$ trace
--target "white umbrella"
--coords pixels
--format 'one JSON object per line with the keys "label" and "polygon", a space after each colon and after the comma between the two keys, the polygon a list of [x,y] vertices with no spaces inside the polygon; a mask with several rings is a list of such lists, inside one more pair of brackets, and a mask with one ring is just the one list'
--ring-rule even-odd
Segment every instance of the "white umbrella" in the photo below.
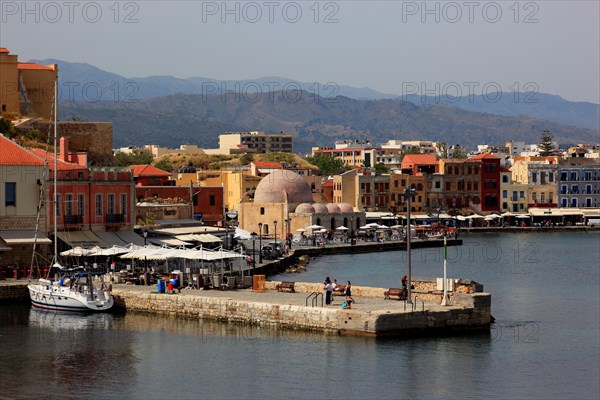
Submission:
{"label": "white umbrella", "polygon": [[464,221],[468,218],[461,215],[459,215],[455,218],[460,221]]}
{"label": "white umbrella", "polygon": [[517,215],[516,218],[530,218],[530,215]]}
{"label": "white umbrella", "polygon": [[64,251],[59,254],[62,256],[69,256],[78,257],[85,256],[89,255],[92,251],[92,250],[82,248],[82,247],[77,246],[69,250]]}
{"label": "white umbrella", "polygon": [[298,232],[304,232],[307,230],[303,228],[299,228],[295,230]]}
{"label": "white umbrella", "polygon": [[402,225],[394,225],[390,227],[393,229],[400,229],[405,227]]}
{"label": "white umbrella", "polygon": [[312,225],[305,228],[308,229],[313,230],[318,229],[322,229],[325,227],[318,225]]}
{"label": "white umbrella", "polygon": [[344,226],[339,226],[341,227],[336,228],[336,230],[347,230],[350,229]]}
{"label": "white umbrella", "polygon": [[491,221],[495,220],[495,218],[490,216],[487,216],[483,219],[486,221]]}
{"label": "white umbrella", "polygon": [[476,214],[474,214],[466,218],[473,219],[479,219],[484,218],[483,216]]}
{"label": "white umbrella", "polygon": [[495,219],[496,218],[501,218],[501,216],[497,214],[494,213],[487,216],[487,217]]}

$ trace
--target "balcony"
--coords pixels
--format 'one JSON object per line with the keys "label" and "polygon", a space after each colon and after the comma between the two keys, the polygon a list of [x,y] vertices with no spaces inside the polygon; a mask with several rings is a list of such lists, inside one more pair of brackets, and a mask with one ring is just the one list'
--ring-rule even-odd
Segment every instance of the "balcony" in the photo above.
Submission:
{"label": "balcony", "polygon": [[79,228],[83,223],[83,216],[81,215],[65,215],[63,219],[63,224],[65,228]]}
{"label": "balcony", "polygon": [[105,217],[106,225],[120,225],[125,224],[125,215],[123,214],[106,214]]}

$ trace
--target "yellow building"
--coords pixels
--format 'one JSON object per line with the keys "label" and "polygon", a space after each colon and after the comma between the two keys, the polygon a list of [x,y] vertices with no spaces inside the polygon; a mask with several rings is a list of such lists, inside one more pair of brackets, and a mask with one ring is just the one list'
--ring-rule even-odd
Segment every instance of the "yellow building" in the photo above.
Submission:
{"label": "yellow building", "polygon": [[344,226],[350,229],[360,226],[366,221],[364,212],[353,212],[352,206],[346,203],[313,203],[312,190],[303,177],[290,170],[278,170],[268,175],[258,184],[253,201],[244,199],[239,205],[239,223],[241,228],[250,232],[260,233],[262,238],[285,238],[288,233],[297,234],[299,229],[318,224],[328,230],[336,231],[338,227]]}
{"label": "yellow building", "polygon": [[357,192],[357,169],[353,169],[341,174],[333,176],[333,203],[342,203],[344,202],[350,204],[355,209],[359,207]]}
{"label": "yellow building", "polygon": [[527,195],[528,207],[556,207],[558,200],[558,190],[557,173],[558,165],[556,157],[521,157],[516,159],[511,168],[513,182],[527,186]]}
{"label": "yellow building", "polygon": [[49,120],[53,117],[52,112],[54,105],[54,91],[55,83],[58,79],[58,68],[56,64],[46,66],[34,63],[24,63],[18,62],[18,55],[13,55],[5,48],[0,48],[0,112],[14,112],[24,116],[39,117]]}
{"label": "yellow building", "polygon": [[252,198],[257,187],[262,178],[237,171],[220,171],[219,176],[207,177],[203,179],[199,179],[200,186],[223,186],[224,190],[224,201],[226,209],[239,211],[239,204],[243,199]]}
{"label": "yellow building", "polygon": [[411,212],[419,212],[426,211],[427,199],[427,179],[425,175],[421,174],[416,175],[402,174],[389,174],[390,186],[390,205],[389,210],[395,213],[406,213],[407,209],[407,204],[404,196],[406,188],[415,188],[415,193],[411,198]]}
{"label": "yellow building", "polygon": [[512,179],[512,174],[510,170],[502,170],[500,173],[501,177],[500,190],[501,195],[500,208],[501,213],[507,212],[520,213],[528,211],[528,185],[526,184],[514,182]]}

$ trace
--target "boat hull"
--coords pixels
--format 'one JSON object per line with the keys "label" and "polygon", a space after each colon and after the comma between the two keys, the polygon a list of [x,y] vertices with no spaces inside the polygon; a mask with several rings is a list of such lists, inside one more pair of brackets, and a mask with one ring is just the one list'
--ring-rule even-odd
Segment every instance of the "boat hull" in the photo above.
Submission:
{"label": "boat hull", "polygon": [[28,288],[32,304],[32,306],[39,309],[64,311],[83,312],[103,312],[108,311],[114,306],[114,300],[110,292],[102,290],[97,291],[97,295],[93,298],[86,291],[81,292],[75,288],[64,287],[51,285],[31,284]]}

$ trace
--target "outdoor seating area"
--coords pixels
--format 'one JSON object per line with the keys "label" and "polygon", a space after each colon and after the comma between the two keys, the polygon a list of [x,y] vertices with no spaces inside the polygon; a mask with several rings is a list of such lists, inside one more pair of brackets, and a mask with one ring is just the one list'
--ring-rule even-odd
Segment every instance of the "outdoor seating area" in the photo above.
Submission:
{"label": "outdoor seating area", "polygon": [[399,300],[406,300],[407,298],[407,290],[404,288],[389,288],[388,290],[384,292],[384,299],[391,299],[392,297],[396,297],[398,301]]}

